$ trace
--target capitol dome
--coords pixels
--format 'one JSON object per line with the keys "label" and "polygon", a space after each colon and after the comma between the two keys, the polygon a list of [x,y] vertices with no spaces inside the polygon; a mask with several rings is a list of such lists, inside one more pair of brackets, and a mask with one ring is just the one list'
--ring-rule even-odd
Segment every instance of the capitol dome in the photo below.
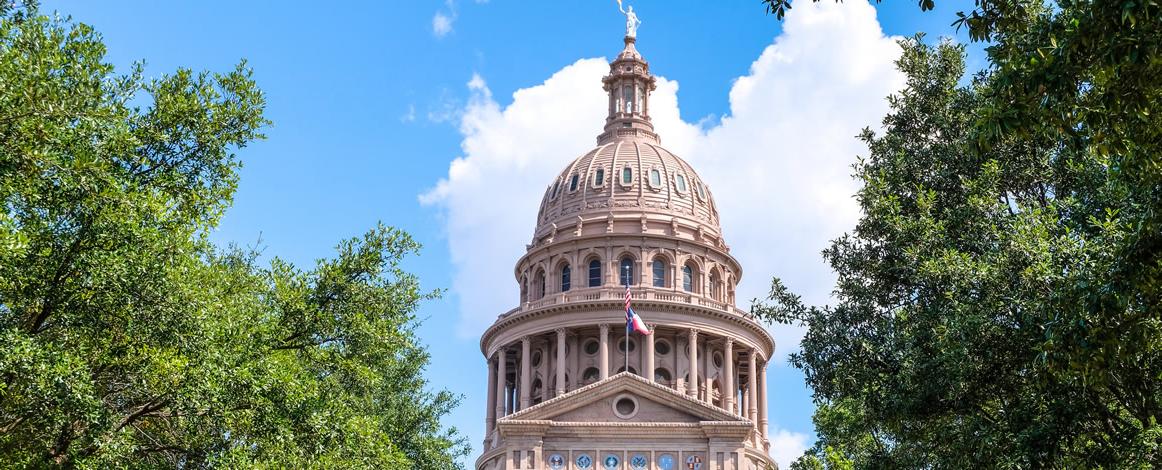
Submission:
{"label": "capitol dome", "polygon": [[650,120],[650,93],[656,86],[648,64],[636,48],[633,9],[627,12],[625,46],[601,81],[608,97],[608,115],[594,149],[573,160],[547,186],[537,213],[535,232],[512,271],[521,291],[517,306],[504,313],[481,335],[480,347],[488,366],[484,451],[477,461],[477,470],[545,469],[562,470],[639,469],[700,468],[704,462],[715,468],[746,469],[770,468],[765,370],[775,350],[774,338],[749,313],[735,306],[735,289],[743,270],[723,240],[717,208],[709,187],[687,162],[665,149]]}

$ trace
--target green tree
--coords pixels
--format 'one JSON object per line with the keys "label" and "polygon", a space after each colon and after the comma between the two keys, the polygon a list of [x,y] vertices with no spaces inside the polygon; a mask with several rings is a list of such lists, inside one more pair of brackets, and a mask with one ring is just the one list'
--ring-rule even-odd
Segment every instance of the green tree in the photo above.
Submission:
{"label": "green tree", "polygon": [[429,392],[422,374],[429,358],[414,334],[416,306],[436,293],[422,291],[417,278],[401,269],[400,262],[419,248],[405,233],[382,226],[338,245],[336,255],[305,271],[277,258],[263,267],[255,250],[215,248],[206,237],[228,205],[237,184],[237,150],[262,137],[264,99],[244,63],[222,75],[186,70],[144,81],[141,64],[120,75],[105,60],[101,37],[86,25],[42,15],[33,7],[13,8],[4,1],[0,23],[0,467],[164,468],[231,467],[303,468],[455,468],[468,449],[461,436],[438,422],[459,400],[447,392]]}
{"label": "green tree", "polygon": [[768,320],[804,323],[809,329],[792,363],[803,369],[819,406],[814,419],[821,439],[797,465],[842,468],[849,462],[858,468],[1103,468],[1148,467],[1162,460],[1162,428],[1158,424],[1162,391],[1162,116],[1162,9],[1156,1],[1038,3],[1033,1],[982,2],[958,20],[974,40],[988,40],[989,66],[968,86],[958,86],[964,72],[963,50],[947,43],[927,47],[917,38],[906,42],[899,66],[908,76],[907,88],[891,98],[882,134],[862,133],[871,153],[854,167],[863,186],[857,195],[863,215],[853,232],[834,241],[824,256],[838,274],[835,306],[823,308],[806,307],[776,279],[766,302],[755,305],[755,312]]}

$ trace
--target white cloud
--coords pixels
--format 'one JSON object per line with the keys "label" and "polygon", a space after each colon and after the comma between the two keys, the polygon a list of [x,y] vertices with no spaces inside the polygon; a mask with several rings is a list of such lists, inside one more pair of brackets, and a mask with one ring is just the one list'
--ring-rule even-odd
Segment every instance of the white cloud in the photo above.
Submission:
{"label": "white cloud", "polygon": [[439,37],[444,37],[453,30],[454,16],[439,11],[433,16],[432,25],[433,34]]}
{"label": "white cloud", "polygon": [[416,112],[414,104],[409,104],[406,112],[399,118],[402,123],[410,123],[415,121],[416,117]]}
{"label": "white cloud", "polygon": [[[877,126],[888,108],[884,97],[904,84],[893,63],[901,51],[893,38],[883,36],[873,8],[867,2],[815,3],[799,0],[786,18],[783,33],[754,61],[748,73],[738,78],[730,91],[730,109],[714,124],[713,118],[690,124],[680,119],[676,82],[660,78],[651,103],[654,122],[667,148],[688,160],[710,186],[718,203],[725,237],[745,269],[738,291],[739,307],[746,309],[751,298],[764,296],[772,276],[778,276],[810,303],[826,303],[835,278],[818,254],[830,240],[852,227],[858,215],[850,164],[867,150],[854,137],[863,126]],[[448,175],[420,199],[442,210],[455,272],[453,290],[460,302],[460,334],[475,337],[500,314],[516,305],[518,293],[511,269],[531,236],[537,207],[548,182],[570,161],[593,147],[605,115],[606,101],[599,78],[609,71],[606,59],[582,59],[560,70],[542,84],[514,92],[511,105],[501,108],[480,76],[471,78],[468,103],[458,113],[463,155],[452,162]],[[772,328],[782,354],[796,349],[802,332],[790,327]],[[643,38],[642,51],[649,57],[648,38]]]}
{"label": "white cloud", "polygon": [[803,433],[791,432],[786,430],[780,429],[768,435],[770,443],[769,454],[778,464],[779,468],[786,469],[790,468],[790,464],[804,453],[808,446],[808,442],[809,436]]}

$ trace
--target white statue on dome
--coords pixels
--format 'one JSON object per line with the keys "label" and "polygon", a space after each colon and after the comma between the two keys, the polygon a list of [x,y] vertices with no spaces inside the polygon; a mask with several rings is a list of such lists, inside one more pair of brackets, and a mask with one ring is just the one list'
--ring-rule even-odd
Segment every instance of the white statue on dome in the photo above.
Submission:
{"label": "white statue on dome", "polygon": [[625,9],[622,8],[622,0],[617,0],[619,7],[619,11],[626,15],[626,37],[635,38],[636,36],[636,31],[638,27],[642,22],[633,10],[632,5]]}

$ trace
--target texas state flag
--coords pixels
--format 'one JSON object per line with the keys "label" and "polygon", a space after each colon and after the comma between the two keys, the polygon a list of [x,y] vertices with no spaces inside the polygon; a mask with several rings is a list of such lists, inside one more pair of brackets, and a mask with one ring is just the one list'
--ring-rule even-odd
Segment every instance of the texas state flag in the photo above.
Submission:
{"label": "texas state flag", "polygon": [[627,332],[637,332],[645,335],[649,335],[652,333],[641,318],[635,313],[631,307],[631,293],[630,288],[627,284],[626,288],[625,301],[626,319],[627,323],[626,326]]}

